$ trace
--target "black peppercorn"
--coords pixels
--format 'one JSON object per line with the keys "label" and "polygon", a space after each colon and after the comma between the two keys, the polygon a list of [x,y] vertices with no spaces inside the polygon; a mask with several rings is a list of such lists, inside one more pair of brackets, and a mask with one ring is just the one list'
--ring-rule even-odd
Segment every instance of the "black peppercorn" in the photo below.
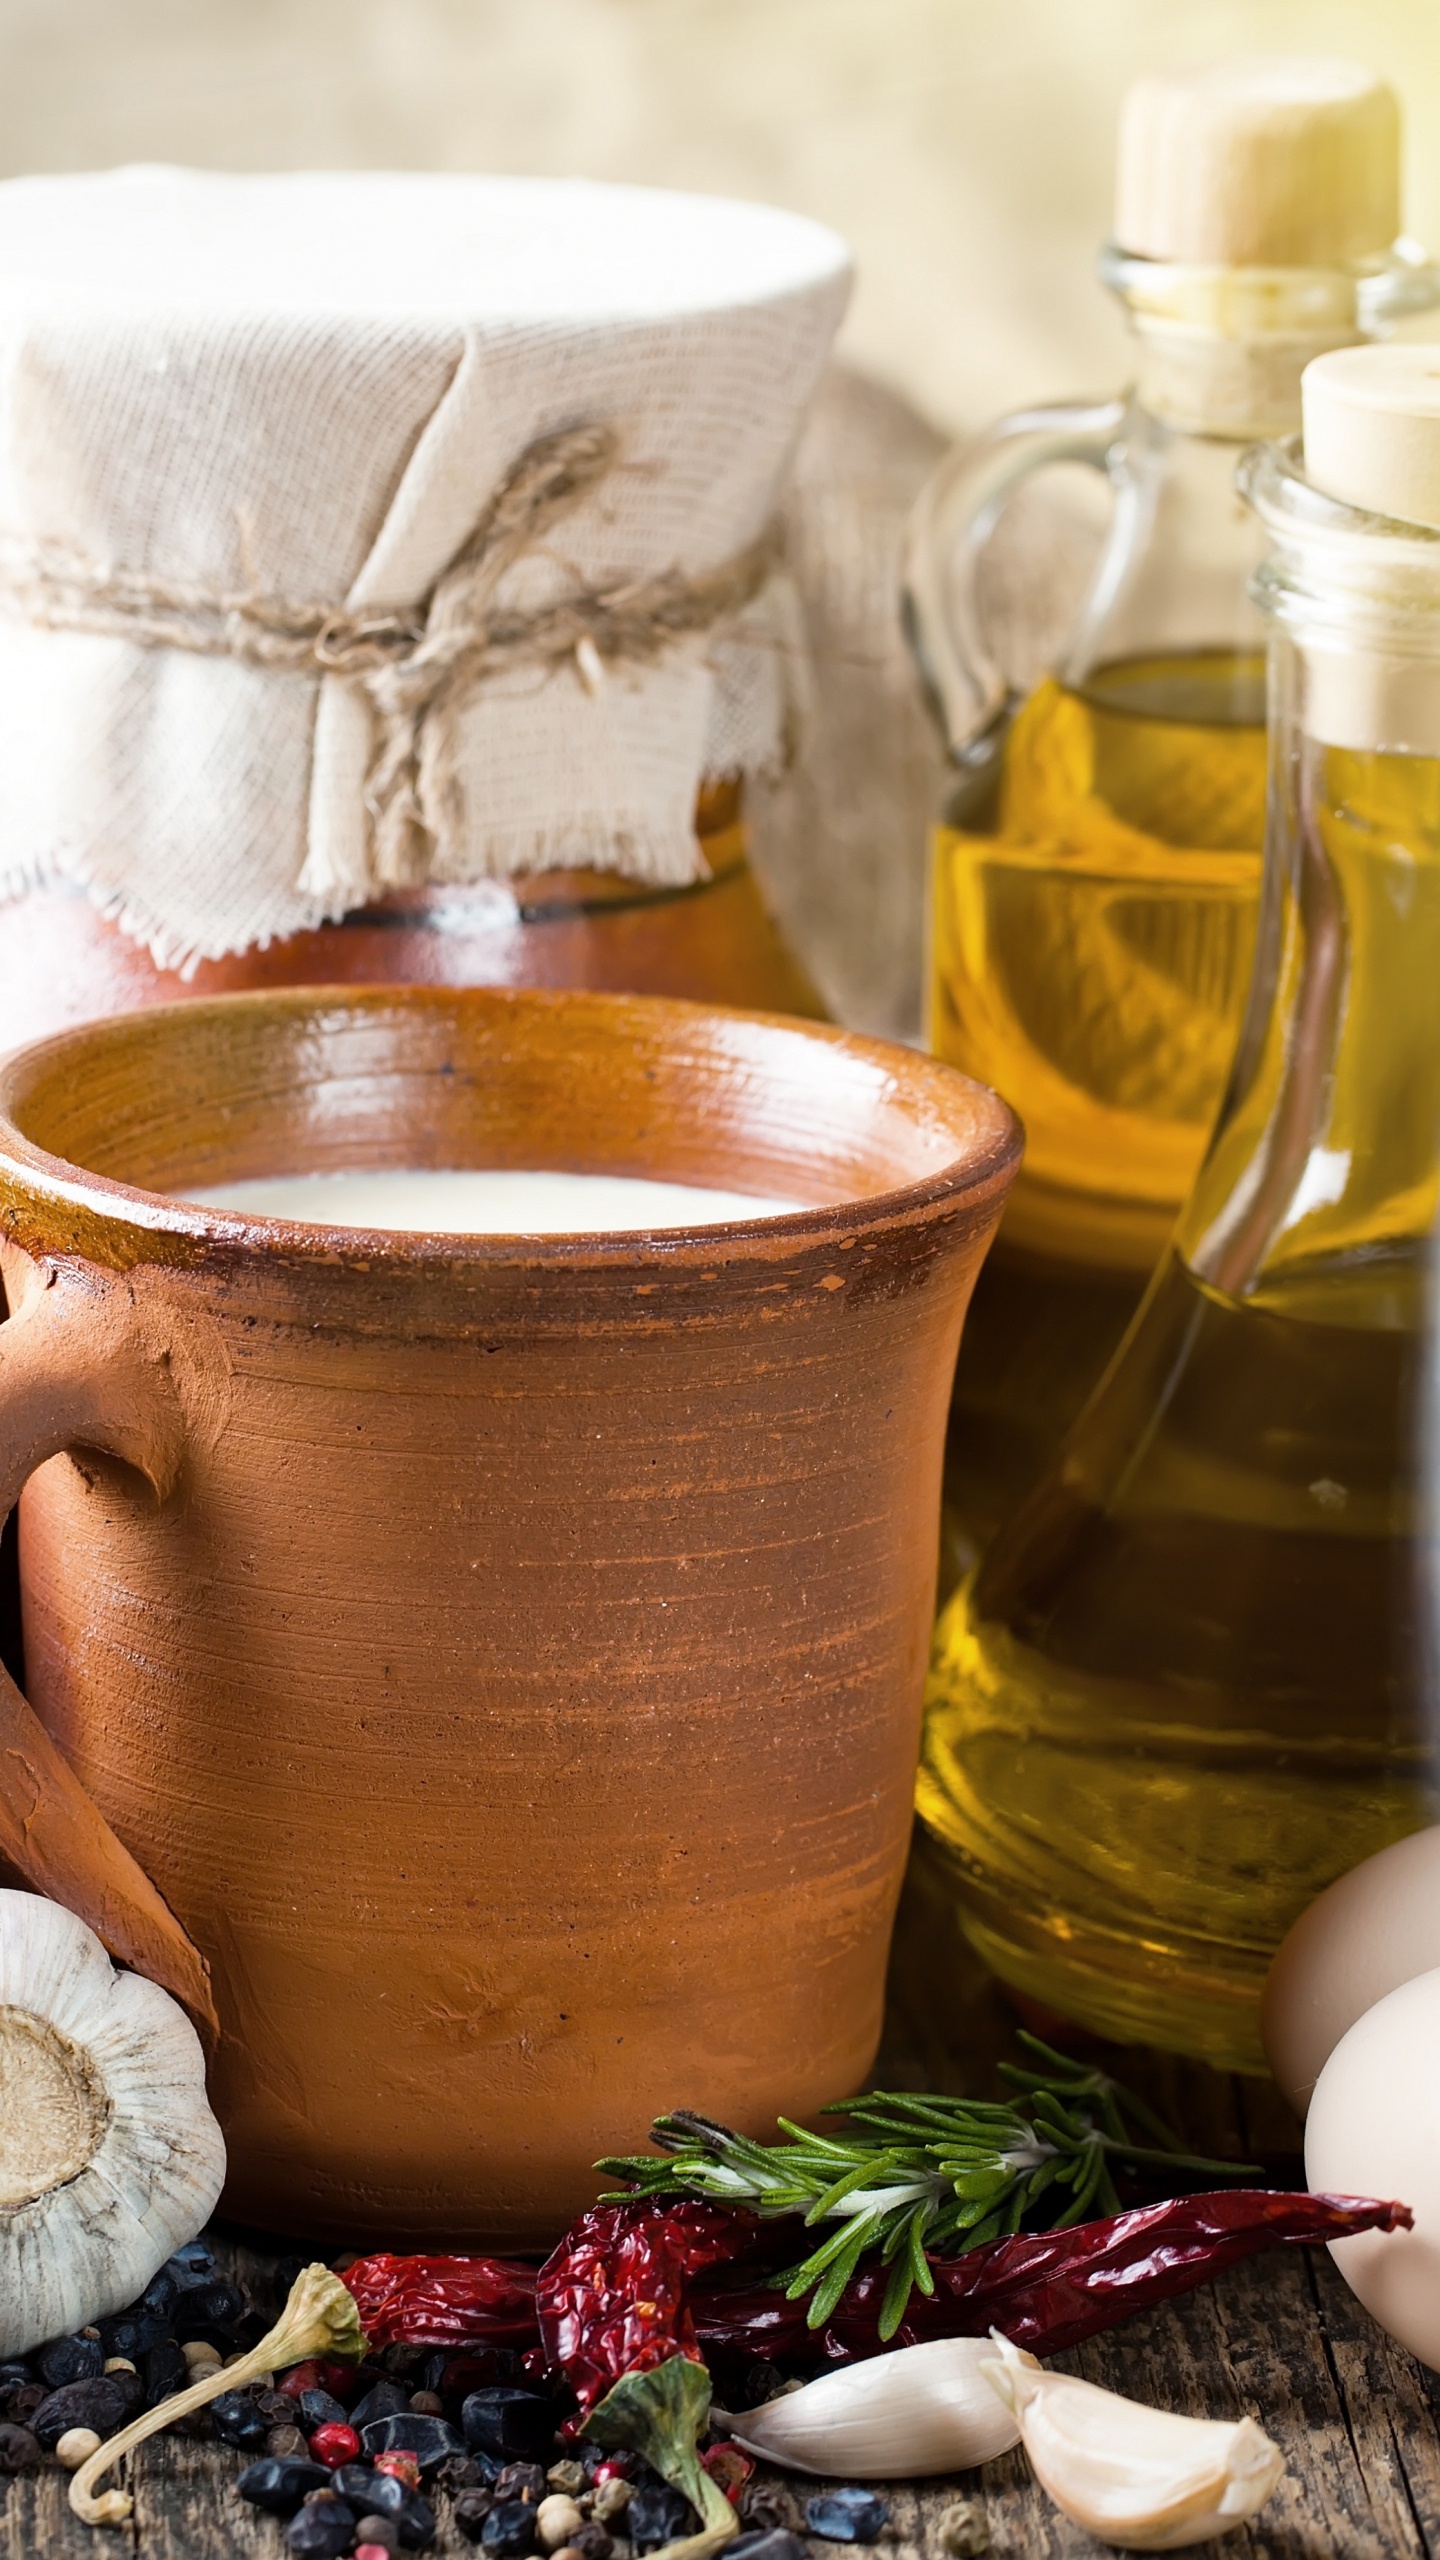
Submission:
{"label": "black peppercorn", "polygon": [[504,2461],[542,2461],[549,2458],[556,2433],[556,2410],[553,2401],[536,2393],[500,2385],[473,2391],[463,2402],[461,2422],[467,2444],[472,2450],[489,2453]]}
{"label": "black peppercorn", "polygon": [[741,2523],[750,2532],[766,2534],[777,2531],[799,2533],[801,2522],[799,2504],[790,2491],[775,2482],[751,2481],[742,2492],[739,2504]]}
{"label": "black peppercorn", "polygon": [[104,2357],[124,2357],[138,2366],[149,2351],[173,2341],[169,2317],[136,2311],[118,2315],[99,2324]]}
{"label": "black peppercorn", "polygon": [[72,2335],[49,2342],[37,2351],[34,2362],[40,2378],[53,2391],[65,2385],[93,2378],[101,2373],[105,2359],[105,2351],[99,2340]]}
{"label": "black peppercorn", "polygon": [[689,2502],[682,2493],[657,2478],[639,2482],[626,2512],[626,2525],[635,2553],[644,2553],[698,2530],[698,2521]]}
{"label": "black peppercorn", "polygon": [[348,2422],[359,2435],[369,2423],[387,2416],[397,2415],[407,2410],[409,2405],[408,2393],[394,2380],[387,2377],[374,2383],[353,2405],[349,2413]]}
{"label": "black peppercorn", "polygon": [[286,2539],[289,2549],[307,2560],[338,2560],[338,2556],[349,2551],[353,2540],[355,2520],[349,2508],[339,2501],[315,2504],[303,2504],[287,2528]]}
{"label": "black peppercorn", "polygon": [[248,2307],[239,2287],[225,2279],[217,2278],[186,2290],[180,2306],[187,2320],[194,2319],[227,2328],[232,2327],[242,2318]]}
{"label": "black peppercorn", "polygon": [[182,2287],[205,2281],[215,2272],[215,2262],[213,2254],[203,2241],[197,2240],[186,2244],[172,2254],[164,2271],[172,2274]]}
{"label": "black peppercorn", "polygon": [[454,2521],[459,2531],[470,2541],[479,2541],[484,2523],[494,2504],[493,2494],[487,2487],[463,2489],[455,2498],[452,2512]]}
{"label": "black peppercorn", "polygon": [[[168,2320],[177,2303],[180,2289],[175,2276],[169,2269],[163,2268],[151,2280],[140,2296],[136,2308],[138,2312],[162,2320]],[[101,2323],[102,2337],[105,2330]]]}
{"label": "black peppercorn", "polygon": [[517,2498],[536,2506],[547,2493],[547,2481],[544,2469],[536,2463],[517,2461],[506,2464],[500,2471],[493,2484],[498,2503]]}
{"label": "black peppercorn", "polygon": [[889,2520],[889,2507],[875,2492],[858,2486],[844,2485],[812,2497],[805,2503],[805,2526],[810,2535],[846,2543],[874,2543]]}
{"label": "black peppercorn", "polygon": [[190,2379],[189,2367],[179,2345],[172,2339],[156,2345],[145,2352],[141,2366],[147,2406],[154,2406],[186,2387]]}
{"label": "black peppercorn", "polygon": [[455,2497],[468,2490],[483,2489],[492,2490],[500,2468],[490,2456],[467,2454],[450,2458],[437,2475],[436,2484]]}
{"label": "black peppercorn", "polygon": [[330,2393],[320,2388],[303,2391],[292,2403],[292,2412],[298,2412],[298,2421],[309,2433],[324,2425],[350,2423],[344,2405]]}
{"label": "black peppercorn", "polygon": [[242,2471],[235,2484],[237,2495],[272,2515],[287,2515],[294,2512],[308,2492],[327,2486],[327,2474],[322,2466],[303,2458],[291,2459],[266,2458],[252,2463]]}
{"label": "black peppercorn", "polygon": [[215,2431],[222,2441],[239,2449],[257,2451],[263,2448],[268,2431],[267,2420],[247,2393],[230,2391],[222,2394],[208,2404],[208,2412]]}
{"label": "black peppercorn", "polygon": [[527,2560],[534,2548],[536,2511],[534,2506],[518,2499],[494,2503],[482,2523],[480,2538],[483,2549],[497,2560]]}
{"label": "black peppercorn", "polygon": [[62,2435],[74,2428],[90,2428],[103,2439],[117,2432],[125,2421],[126,2396],[117,2386],[117,2378],[98,2376],[74,2382],[42,2396],[28,2421],[45,2449],[52,2451]]}
{"label": "black peppercorn", "polygon": [[463,2453],[463,2443],[456,2431],[440,2418],[406,2411],[372,2421],[359,2431],[364,2452],[371,2459],[386,2452],[409,2452],[416,2456],[422,2478],[428,2478],[448,2460]]}

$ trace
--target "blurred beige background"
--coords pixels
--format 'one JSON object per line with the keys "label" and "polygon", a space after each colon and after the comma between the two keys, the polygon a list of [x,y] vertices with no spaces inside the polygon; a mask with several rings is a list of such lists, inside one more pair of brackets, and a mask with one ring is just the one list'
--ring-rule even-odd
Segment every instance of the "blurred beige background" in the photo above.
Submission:
{"label": "blurred beige background", "polygon": [[833,222],[855,241],[862,271],[846,351],[953,429],[1023,396],[1103,385],[1123,362],[1117,329],[1090,277],[1093,248],[1107,221],[1111,145],[1119,93],[1136,70],[1239,50],[1300,49],[1356,53],[1389,74],[1407,100],[1411,228],[1440,240],[1440,11],[1435,0],[0,0],[0,166],[6,173],[159,157],[238,167],[353,164],[580,172],[777,199]]}
{"label": "blurred beige background", "polygon": [[[1120,325],[1093,278],[1094,251],[1108,224],[1113,133],[1122,89],[1139,70],[1245,51],[1322,50],[1357,55],[1389,75],[1406,102],[1409,228],[1440,248],[1440,0],[0,0],[0,174],[160,158],[231,167],[370,165],[584,174],[769,198],[829,220],[855,244],[860,278],[841,353],[800,458],[789,518],[819,683],[808,749],[796,771],[753,797],[758,855],[775,901],[836,1012],[865,1027],[914,1037],[919,1028],[926,830],[943,769],[898,633],[900,531],[909,502],[942,443],[1018,400],[1113,387],[1128,369]],[[1077,565],[1065,510],[1046,523],[1035,539],[1009,542],[1010,603],[1038,658],[1067,613]]]}

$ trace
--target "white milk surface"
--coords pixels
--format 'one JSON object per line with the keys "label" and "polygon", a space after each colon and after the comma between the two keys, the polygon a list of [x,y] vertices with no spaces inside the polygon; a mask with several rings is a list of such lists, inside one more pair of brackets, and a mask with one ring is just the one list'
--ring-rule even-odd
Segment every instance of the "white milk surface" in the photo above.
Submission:
{"label": "white milk surface", "polygon": [[792,1214],[810,1203],[641,1178],[547,1170],[398,1168],[261,1177],[174,1195],[194,1205],[325,1225],[415,1233],[527,1235],[589,1234],[687,1228]]}

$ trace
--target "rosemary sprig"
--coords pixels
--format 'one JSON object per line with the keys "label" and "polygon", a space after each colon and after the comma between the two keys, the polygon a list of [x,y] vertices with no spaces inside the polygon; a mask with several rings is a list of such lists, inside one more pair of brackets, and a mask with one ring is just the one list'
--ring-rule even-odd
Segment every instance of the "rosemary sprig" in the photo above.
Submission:
{"label": "rosemary sprig", "polygon": [[624,2181],[623,2193],[660,2197],[690,2195],[746,2208],[767,2219],[794,2216],[807,2228],[835,2225],[806,2258],[772,2281],[793,2301],[809,2294],[808,2325],[823,2326],[864,2259],[872,2255],[891,2270],[878,2322],[882,2338],[896,2334],[914,2290],[934,2293],[930,2256],[956,2254],[1027,2227],[1058,2229],[1120,2209],[1110,2164],[1182,2178],[1254,2176],[1254,2168],[1192,2155],[1145,2103],[1106,2073],[1069,2060],[1023,2031],[1019,2040],[1040,2067],[1002,2065],[1002,2075],[1017,2094],[1014,2104],[876,2091],[824,2111],[846,2118],[850,2131],[836,2139],[778,2119],[784,2142],[765,2146],[685,2109],[656,2119],[649,2138],[660,2153],[603,2159],[596,2167]]}

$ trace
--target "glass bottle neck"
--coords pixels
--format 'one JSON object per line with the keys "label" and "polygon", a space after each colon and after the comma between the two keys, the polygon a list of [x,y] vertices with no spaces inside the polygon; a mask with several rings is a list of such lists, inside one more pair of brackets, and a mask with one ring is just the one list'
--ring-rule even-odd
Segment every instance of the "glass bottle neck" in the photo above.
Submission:
{"label": "glass bottle neck", "polygon": [[1135,397],[1149,414],[1174,429],[1242,444],[1291,434],[1299,427],[1301,374],[1312,357],[1380,334],[1401,315],[1430,307],[1440,295],[1438,271],[1411,244],[1401,242],[1387,259],[1351,268],[1225,268],[1146,259],[1110,245],[1101,253],[1100,276],[1123,305],[1140,354]]}
{"label": "glass bottle neck", "polygon": [[1440,1199],[1440,536],[1362,516],[1310,492],[1292,458],[1272,452],[1247,461],[1244,478],[1273,542],[1260,585],[1273,618],[1269,671],[1271,758],[1265,876],[1254,982],[1226,1103],[1206,1162],[1180,1223],[1178,1247],[1198,1279],[1225,1295],[1344,1325],[1401,1326],[1417,1322]]}
{"label": "glass bottle neck", "polygon": [[1085,684],[1097,669],[1159,654],[1228,652],[1258,674],[1265,629],[1250,592],[1263,547],[1259,527],[1235,490],[1236,464],[1247,443],[1293,432],[1300,420],[1300,375],[1314,355],[1365,336],[1378,306],[1355,272],[1202,268],[1136,258],[1111,248],[1102,255],[1101,274],[1122,303],[1139,353],[1138,373],[1110,474],[1117,499],[1107,537],[1062,670],[1070,684]]}
{"label": "glass bottle neck", "polygon": [[1292,433],[1299,424],[1301,375],[1313,357],[1359,340],[1356,328],[1288,338],[1238,338],[1136,317],[1131,324],[1138,351],[1134,398],[1151,417],[1175,431],[1235,447]]}

